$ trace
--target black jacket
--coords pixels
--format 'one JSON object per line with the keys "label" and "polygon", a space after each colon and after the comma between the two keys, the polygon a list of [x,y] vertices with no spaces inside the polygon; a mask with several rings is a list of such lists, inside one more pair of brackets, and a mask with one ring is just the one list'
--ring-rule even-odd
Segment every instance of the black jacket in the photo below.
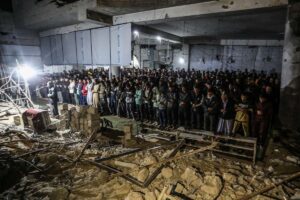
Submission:
{"label": "black jacket", "polygon": [[[219,106],[220,112],[220,118],[227,119],[234,119],[235,117],[235,109],[234,105],[235,105],[233,101],[229,99],[225,105],[224,104],[222,101]],[[222,114],[221,110],[224,109],[224,111]]]}
{"label": "black jacket", "polygon": [[[210,98],[210,99],[206,97],[203,98],[202,103],[204,111],[204,113],[207,113],[211,115],[217,115],[219,111],[218,109],[219,103],[219,101],[216,95],[215,95]],[[212,108],[212,112],[211,110],[209,113],[208,108]]]}

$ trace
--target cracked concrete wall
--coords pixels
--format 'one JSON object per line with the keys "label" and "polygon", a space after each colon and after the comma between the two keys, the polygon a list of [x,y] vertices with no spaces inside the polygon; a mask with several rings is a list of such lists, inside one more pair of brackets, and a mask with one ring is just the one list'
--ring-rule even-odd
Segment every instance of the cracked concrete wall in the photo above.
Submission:
{"label": "cracked concrete wall", "polygon": [[281,83],[281,96],[280,109],[279,113],[280,119],[284,126],[293,129],[300,129],[300,108],[299,104],[300,100],[300,3],[295,1],[289,5],[288,12],[288,18],[286,24],[284,45],[283,56]]}

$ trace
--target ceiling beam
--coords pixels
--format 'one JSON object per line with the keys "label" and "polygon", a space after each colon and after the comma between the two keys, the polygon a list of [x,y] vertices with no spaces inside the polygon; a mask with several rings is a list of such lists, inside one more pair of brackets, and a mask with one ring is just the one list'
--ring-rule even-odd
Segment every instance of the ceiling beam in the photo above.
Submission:
{"label": "ceiling beam", "polygon": [[112,16],[107,15],[93,10],[87,9],[87,19],[103,23],[108,25],[112,25],[113,21],[113,20]]}
{"label": "ceiling beam", "polygon": [[113,23],[116,24],[128,23],[130,22],[142,24],[157,23],[167,20],[177,19],[191,17],[202,16],[214,14],[235,12],[270,8],[286,6],[288,5],[288,0],[215,0],[217,1],[212,1],[179,6],[171,7],[140,12],[134,13],[115,16],[113,18]]}
{"label": "ceiling beam", "polygon": [[159,30],[146,26],[134,24],[132,24],[132,29],[133,31],[137,31],[145,34],[154,36],[154,39],[157,36],[159,36],[165,39],[171,40],[173,41],[180,42],[182,41],[181,37],[175,35]]}

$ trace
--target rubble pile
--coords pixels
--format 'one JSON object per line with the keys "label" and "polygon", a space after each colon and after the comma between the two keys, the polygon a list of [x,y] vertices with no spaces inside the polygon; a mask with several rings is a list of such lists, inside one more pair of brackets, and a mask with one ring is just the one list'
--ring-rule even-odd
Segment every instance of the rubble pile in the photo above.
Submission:
{"label": "rubble pile", "polygon": [[59,128],[63,130],[66,129],[70,128],[73,132],[80,131],[84,133],[84,134],[88,136],[88,135],[92,134],[93,131],[98,130],[100,129],[101,121],[101,119],[97,108],[90,106],[74,106],[66,104],[63,104],[59,105],[59,111],[62,117]]}
{"label": "rubble pile", "polygon": [[[123,140],[118,139],[119,143],[110,141],[114,140],[105,135],[106,128],[98,131],[88,131],[96,126],[92,123],[99,123],[100,118],[95,117],[94,109],[90,107],[71,107],[63,106],[59,109],[63,116],[70,116],[70,129],[49,132],[45,131],[41,134],[22,130],[17,126],[3,126],[0,136],[0,199],[39,199],[62,200],[66,199],[77,200],[87,199],[104,200],[164,200],[168,199],[175,200],[185,199],[206,200],[216,199],[223,200],[239,199],[268,187],[265,192],[256,194],[253,199],[267,200],[278,199],[298,199],[300,192],[300,186],[299,181],[277,183],[290,177],[292,173],[297,172],[295,177],[299,177],[299,158],[295,156],[281,157],[277,156],[278,149],[274,149],[274,155],[267,165],[252,165],[244,162],[225,159],[216,155],[211,151],[207,150],[200,152],[203,147],[197,147],[186,144],[185,140],[173,141],[162,141],[151,143],[136,139],[132,134],[132,126],[124,126]],[[293,170],[288,173],[276,170],[281,166],[288,166]],[[135,147],[129,147],[128,142],[135,140]],[[89,119],[84,122],[80,123],[81,119]],[[85,134],[81,130],[88,130]],[[108,130],[110,135],[113,130]]]}

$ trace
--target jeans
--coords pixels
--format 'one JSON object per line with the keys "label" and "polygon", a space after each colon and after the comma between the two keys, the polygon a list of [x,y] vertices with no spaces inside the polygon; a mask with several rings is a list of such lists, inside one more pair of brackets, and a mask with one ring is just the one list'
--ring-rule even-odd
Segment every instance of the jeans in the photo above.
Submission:
{"label": "jeans", "polygon": [[133,103],[126,103],[126,108],[127,118],[134,118],[133,107]]}
{"label": "jeans", "polygon": [[80,103],[80,95],[76,94],[74,94],[76,106],[77,105],[81,104]]}
{"label": "jeans", "polygon": [[172,126],[176,126],[177,122],[177,113],[176,115],[177,110],[176,107],[170,107],[172,108],[167,108],[167,124],[171,126],[172,124]]}
{"label": "jeans", "polygon": [[210,113],[205,113],[204,116],[204,128],[206,131],[210,131],[214,132],[216,131],[217,121],[217,115],[209,114]]}
{"label": "jeans", "polygon": [[203,121],[202,113],[200,109],[195,109],[197,110],[192,110],[191,115],[192,127],[196,128],[197,129],[203,128],[201,127],[202,125],[202,119]]}
{"label": "jeans", "polygon": [[182,125],[186,128],[190,127],[189,126],[188,108],[184,107],[179,107],[178,114],[179,123],[177,124]]}
{"label": "jeans", "polygon": [[137,116],[138,120],[143,121],[143,109],[142,104],[136,104],[136,106]]}
{"label": "jeans", "polygon": [[144,103],[144,113],[145,119],[151,121],[152,119],[152,108],[151,110],[152,105],[149,103]]}
{"label": "jeans", "polygon": [[85,96],[81,95],[80,98],[81,100],[80,103],[81,101],[80,105],[87,105],[87,96]]}
{"label": "jeans", "polygon": [[166,113],[166,109],[158,109],[158,111],[159,123],[162,128],[165,128],[166,127],[166,123],[167,119],[166,118],[167,114]]}

